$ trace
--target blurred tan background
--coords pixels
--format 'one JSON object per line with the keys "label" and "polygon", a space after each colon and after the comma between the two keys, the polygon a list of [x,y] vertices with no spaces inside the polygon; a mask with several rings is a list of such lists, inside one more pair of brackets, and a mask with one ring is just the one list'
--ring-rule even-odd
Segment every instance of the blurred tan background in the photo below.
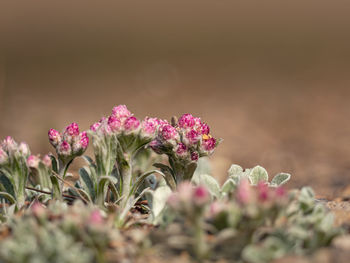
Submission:
{"label": "blurred tan background", "polygon": [[18,141],[28,141],[34,153],[45,153],[52,150],[47,140],[47,131],[50,127],[61,129],[74,120],[84,129],[104,115],[108,115],[115,104],[126,104],[138,117],[155,116],[167,118],[189,112],[200,116],[211,125],[213,135],[225,139],[212,158],[216,176],[222,179],[232,162],[248,168],[260,163],[273,175],[281,170],[293,174],[290,186],[312,185],[320,195],[336,195],[350,180],[350,73],[350,5],[344,1],[191,1],[182,1],[62,1],[2,1],[0,6],[0,138],[11,135]]}

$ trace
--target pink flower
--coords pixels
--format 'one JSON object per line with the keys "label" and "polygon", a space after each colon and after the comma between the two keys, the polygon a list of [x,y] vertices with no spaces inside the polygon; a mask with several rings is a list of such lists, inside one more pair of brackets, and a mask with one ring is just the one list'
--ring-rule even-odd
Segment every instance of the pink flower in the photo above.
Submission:
{"label": "pink flower", "polygon": [[90,130],[95,132],[100,128],[101,124],[101,122],[97,122],[95,123],[90,126]]}
{"label": "pink flower", "polygon": [[202,123],[200,129],[201,134],[209,135],[210,131],[210,130],[209,126],[205,123]]}
{"label": "pink flower", "polygon": [[191,155],[191,160],[194,161],[198,161],[199,157],[199,154],[196,152],[192,152]]}
{"label": "pink flower", "polygon": [[186,203],[192,201],[193,195],[193,186],[190,182],[186,181],[183,181],[185,182],[180,183],[177,188],[178,194],[181,201]]}
{"label": "pink flower", "polygon": [[178,193],[173,193],[175,192],[171,193],[169,197],[168,198],[167,202],[170,207],[174,209],[178,209],[179,207],[180,202],[179,198]]}
{"label": "pink flower", "polygon": [[86,131],[85,131],[81,133],[80,136],[80,143],[83,149],[85,150],[88,146],[89,142],[89,138]]}
{"label": "pink flower", "polygon": [[0,147],[0,166],[3,165],[7,164],[9,158],[7,153],[4,151],[2,147]]}
{"label": "pink flower", "polygon": [[114,107],[112,111],[112,115],[120,119],[124,119],[130,117],[132,115],[130,111],[127,109],[126,105],[120,105],[115,107]]}
{"label": "pink flower", "polygon": [[276,197],[280,198],[284,198],[286,195],[286,191],[284,187],[280,186],[275,189],[275,193]]}
{"label": "pink flower", "polygon": [[248,180],[246,179],[242,179],[240,183],[237,190],[237,198],[239,202],[243,204],[247,204],[251,202],[253,195],[252,197],[252,192],[250,184]]}
{"label": "pink flower", "polygon": [[193,196],[195,204],[200,206],[205,204],[206,203],[210,200],[210,195],[207,189],[203,186],[197,186],[194,190],[194,196]]}
{"label": "pink flower", "polygon": [[70,144],[68,142],[64,141],[62,141],[59,145],[57,150],[58,154],[66,157],[70,156],[72,154],[72,150]]}
{"label": "pink flower", "polygon": [[17,144],[11,136],[7,136],[3,142],[2,146],[4,147],[2,148],[10,154],[15,152],[17,148]]}
{"label": "pink flower", "polygon": [[149,147],[156,153],[158,154],[162,154],[164,152],[161,149],[162,144],[161,142],[157,140],[154,140],[149,143]]}
{"label": "pink flower", "polygon": [[26,157],[30,155],[30,152],[28,144],[24,142],[21,142],[18,149],[19,149],[19,151],[22,155]]}
{"label": "pink flower", "polygon": [[114,132],[119,132],[121,130],[121,126],[122,124],[120,120],[116,117],[112,115],[108,119],[108,125],[111,131]]}
{"label": "pink flower", "polygon": [[186,138],[189,145],[194,145],[199,141],[200,137],[197,131],[193,130],[190,130],[190,131],[186,133]]}
{"label": "pink flower", "polygon": [[49,155],[45,155],[42,160],[43,164],[48,168],[50,168],[52,164],[51,159]]}
{"label": "pink flower", "polygon": [[91,215],[90,213],[89,223],[94,225],[98,225],[103,223],[103,218],[100,211],[97,209],[93,211],[92,211]]}
{"label": "pink flower", "polygon": [[124,128],[126,132],[131,132],[135,131],[139,128],[140,124],[140,122],[136,117],[132,116],[131,116],[127,118],[124,124]]}
{"label": "pink flower", "polygon": [[161,126],[160,131],[161,136],[163,140],[167,141],[174,140],[178,139],[178,135],[179,137],[177,130],[172,126],[168,124]]}
{"label": "pink flower", "polygon": [[215,201],[211,203],[209,210],[209,214],[211,217],[215,217],[216,216],[225,210],[225,206],[226,207],[224,203],[217,201]]}
{"label": "pink flower", "polygon": [[159,125],[159,120],[156,118],[152,118],[146,117],[144,121],[142,123],[142,132],[145,137],[153,137],[155,134]]}
{"label": "pink flower", "polygon": [[195,125],[195,121],[194,117],[190,114],[185,114],[181,116],[178,122],[179,127],[181,128],[188,129],[186,128],[191,128]]}
{"label": "pink flower", "polygon": [[261,181],[260,181],[257,186],[258,195],[258,199],[260,202],[264,202],[268,200],[269,196],[269,190],[268,186],[265,182]]}
{"label": "pink flower", "polygon": [[216,142],[215,138],[209,138],[207,139],[206,139],[202,141],[202,145],[205,151],[206,151],[210,152],[214,150],[216,146]]}
{"label": "pink flower", "polygon": [[182,157],[186,156],[188,152],[187,153],[187,148],[185,144],[182,143],[178,143],[176,147],[175,151],[178,156]]}
{"label": "pink flower", "polygon": [[55,147],[61,142],[61,135],[58,131],[54,129],[50,129],[48,132],[49,140],[51,144]]}
{"label": "pink flower", "polygon": [[43,216],[45,213],[45,209],[43,205],[38,201],[35,201],[31,207],[31,211],[33,212],[34,216],[39,217]]}
{"label": "pink flower", "polygon": [[71,136],[78,136],[80,132],[79,129],[78,124],[76,123],[72,123],[66,127],[65,133]]}
{"label": "pink flower", "polygon": [[34,155],[30,155],[27,159],[27,163],[28,167],[37,169],[39,165],[40,159],[38,156]]}

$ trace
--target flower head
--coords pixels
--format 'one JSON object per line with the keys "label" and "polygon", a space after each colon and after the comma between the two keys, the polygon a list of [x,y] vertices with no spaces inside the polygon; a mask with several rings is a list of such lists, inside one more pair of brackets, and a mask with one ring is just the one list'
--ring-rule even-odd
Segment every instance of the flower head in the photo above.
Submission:
{"label": "flower head", "polygon": [[[202,148],[203,146],[204,151],[211,152],[215,149],[216,145],[216,139],[211,137],[212,138],[209,138],[203,139],[202,144]],[[206,135],[202,136],[205,137],[205,136]]]}
{"label": "flower head", "polygon": [[19,152],[25,157],[28,157],[30,154],[30,152],[28,144],[24,142],[21,142],[18,148]]}
{"label": "flower head", "polygon": [[78,136],[80,132],[79,129],[79,127],[77,123],[72,123],[66,127],[65,133],[71,136]]}
{"label": "flower head", "polygon": [[45,155],[42,159],[42,163],[48,168],[50,168],[52,164],[51,159],[49,155]]}
{"label": "flower head", "polygon": [[210,199],[210,195],[207,189],[203,186],[198,186],[194,189],[194,193],[193,195],[194,201],[196,205],[201,206],[208,202]]}
{"label": "flower head", "polygon": [[199,134],[196,130],[192,129],[193,130],[188,131],[185,136],[186,141],[188,145],[194,145],[199,141],[201,136]]}
{"label": "flower head", "polygon": [[160,123],[160,121],[156,118],[152,118],[146,117],[142,122],[141,127],[142,125],[142,135],[145,137],[149,137],[153,138],[154,137],[158,127]]}
{"label": "flower head", "polygon": [[60,143],[62,139],[61,140],[61,135],[58,131],[54,129],[50,129],[48,133],[50,143],[55,147]]}
{"label": "flower head", "polygon": [[178,122],[179,127],[181,128],[188,129],[186,128],[191,128],[195,125],[195,121],[194,117],[190,114],[185,114],[181,116]]}
{"label": "flower head", "polygon": [[64,157],[68,157],[71,156],[72,152],[71,145],[66,141],[62,141],[58,146],[57,153],[62,156]]}
{"label": "flower head", "polygon": [[8,154],[4,151],[2,147],[0,145],[0,166],[7,164],[7,163],[9,159],[9,158]]}
{"label": "flower head", "polygon": [[136,117],[132,116],[131,116],[126,119],[124,124],[124,128],[127,133],[132,132],[133,132],[137,131],[140,125],[140,122]]}
{"label": "flower head", "polygon": [[237,197],[238,201],[242,204],[246,204],[250,203],[253,197],[253,195],[251,187],[249,181],[246,179],[242,179],[244,180],[241,180],[237,190]]}
{"label": "flower head", "polygon": [[199,156],[198,152],[192,152],[191,155],[191,160],[194,161],[198,161],[199,157]]}
{"label": "flower head", "polygon": [[175,149],[175,151],[177,155],[177,156],[182,157],[186,157],[188,154],[187,148],[185,144],[181,143],[178,143]]}
{"label": "flower head", "polygon": [[9,153],[9,154],[14,153],[17,149],[17,144],[11,136],[7,136],[3,142],[2,145],[3,149]]}
{"label": "flower head", "polygon": [[39,167],[40,159],[37,155],[30,155],[27,159],[27,163],[28,167],[37,169]]}
{"label": "flower head", "polygon": [[262,202],[268,201],[269,197],[269,188],[267,184],[265,182],[261,181],[260,181],[257,186],[258,198],[259,201]]}
{"label": "flower head", "polygon": [[94,132],[98,132],[97,131],[100,127],[101,126],[101,122],[97,122],[95,123],[90,126],[90,130]]}
{"label": "flower head", "polygon": [[176,129],[172,126],[168,124],[166,124],[160,127],[160,135],[162,140],[164,141],[171,142],[178,139],[179,135]]}
{"label": "flower head", "polygon": [[119,118],[115,117],[116,116],[113,116],[113,115],[108,118],[108,122],[107,122],[109,127],[111,131],[111,132],[115,133],[120,131],[121,129],[122,124]]}
{"label": "flower head", "polygon": [[126,105],[117,105],[119,106],[115,106],[112,111],[112,115],[120,119],[125,119],[131,116],[132,115],[130,111],[127,109]]}

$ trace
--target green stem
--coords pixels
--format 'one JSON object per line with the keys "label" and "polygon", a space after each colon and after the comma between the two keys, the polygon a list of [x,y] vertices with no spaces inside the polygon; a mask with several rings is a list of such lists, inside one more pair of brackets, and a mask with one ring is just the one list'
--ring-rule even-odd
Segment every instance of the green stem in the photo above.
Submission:
{"label": "green stem", "polygon": [[195,253],[197,257],[200,262],[204,260],[207,254],[207,246],[205,238],[205,233],[203,229],[203,224],[201,215],[197,215],[195,219],[194,225],[195,233],[194,247]]}

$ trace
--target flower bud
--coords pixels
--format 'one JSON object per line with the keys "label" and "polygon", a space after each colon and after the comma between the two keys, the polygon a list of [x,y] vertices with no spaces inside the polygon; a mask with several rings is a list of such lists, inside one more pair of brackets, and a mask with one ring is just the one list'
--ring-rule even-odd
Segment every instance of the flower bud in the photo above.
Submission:
{"label": "flower bud", "polygon": [[181,116],[178,122],[179,127],[181,128],[188,129],[186,128],[191,128],[195,125],[195,121],[194,117],[190,114],[185,114]]}
{"label": "flower bud", "polygon": [[284,187],[282,186],[280,186],[275,189],[275,194],[277,198],[284,198],[286,195],[286,191]]}
{"label": "flower bud", "polygon": [[97,209],[93,211],[92,211],[91,215],[90,213],[89,223],[93,225],[99,225],[103,223],[103,218],[100,211]]}
{"label": "flower bud", "polygon": [[204,151],[211,152],[215,149],[216,145],[216,141],[215,138],[211,138],[213,137],[205,139],[202,141],[202,145],[201,145],[204,150]]}
{"label": "flower bud", "polygon": [[198,152],[192,152],[191,155],[191,160],[194,161],[198,161],[199,157],[199,156]]}
{"label": "flower bud", "polygon": [[268,186],[265,182],[261,181],[260,181],[257,186],[258,198],[259,201],[262,202],[268,201],[269,197],[269,190]]}
{"label": "flower bud", "polygon": [[51,168],[52,163],[51,159],[49,155],[45,155],[42,159],[42,162],[47,168]]}
{"label": "flower bud", "polygon": [[193,186],[190,182],[186,181],[185,181],[181,183],[180,183],[177,188],[178,193],[179,197],[180,200],[185,203],[190,202],[192,201],[193,195]]}
{"label": "flower bud", "polygon": [[108,119],[108,125],[110,129],[111,132],[116,133],[120,131],[121,129],[122,124],[120,120],[116,117],[112,115]]}
{"label": "flower bud", "polygon": [[114,107],[112,111],[112,115],[116,117],[117,118],[121,119],[125,119],[131,116],[132,115],[131,112],[127,109],[126,105],[119,105],[115,107]]}
{"label": "flower bud", "polygon": [[141,127],[142,125],[142,136],[144,137],[148,137],[152,138],[154,137],[156,132],[159,125],[159,120],[156,118],[152,118],[146,117],[144,121],[143,120]]}
{"label": "flower bud", "polygon": [[188,131],[185,136],[185,142],[189,145],[194,145],[200,140],[200,136],[197,131],[196,131],[192,129],[193,130]]}
{"label": "flower bud", "polygon": [[62,157],[67,157],[71,156],[72,152],[72,151],[71,147],[69,143],[65,141],[63,141],[59,144],[58,149],[57,151],[58,155],[64,156]]}
{"label": "flower bud", "polygon": [[177,130],[172,126],[168,124],[165,125],[160,127],[160,135],[163,140],[169,142],[173,144],[175,140],[177,140],[179,137]]}
{"label": "flower bud", "polygon": [[178,143],[175,149],[176,154],[181,158],[183,158],[187,156],[188,154],[187,148],[185,144],[181,143]]}
{"label": "flower bud", "polygon": [[225,211],[226,205],[224,203],[217,201],[215,201],[211,203],[209,210],[209,216],[214,217],[215,217],[222,212]]}
{"label": "flower bud", "polygon": [[38,156],[34,155],[30,155],[27,159],[27,163],[28,167],[38,169],[40,161],[40,158]]}
{"label": "flower bud", "polygon": [[133,132],[137,131],[140,125],[140,121],[136,118],[133,116],[131,116],[127,118],[124,124],[124,128],[127,133],[132,132]]}
{"label": "flower bud", "polygon": [[65,133],[71,136],[78,136],[80,134],[79,127],[77,123],[72,123],[66,127]]}
{"label": "flower bud", "polygon": [[101,122],[97,122],[95,123],[90,126],[90,130],[94,132],[95,132],[100,128],[101,124]]}
{"label": "flower bud", "polygon": [[55,147],[61,142],[62,138],[61,139],[61,135],[58,131],[54,129],[50,129],[48,133],[50,143]]}
{"label": "flower bud", "polygon": [[85,131],[81,133],[80,136],[80,142],[83,150],[85,151],[88,146],[89,142],[89,138],[86,131]]}
{"label": "flower bud", "polygon": [[249,181],[246,179],[242,179],[240,182],[240,183],[237,190],[237,197],[238,201],[242,204],[247,204],[251,202],[253,197],[251,187]]}
{"label": "flower bud", "polygon": [[3,145],[3,149],[9,153],[10,155],[16,152],[17,148],[17,144],[11,136],[7,136],[3,142],[2,147]]}
{"label": "flower bud", "polygon": [[21,154],[25,157],[27,158],[30,154],[30,152],[28,144],[24,142],[21,142],[18,149]]}
{"label": "flower bud", "polygon": [[209,127],[206,123],[202,123],[200,127],[200,132],[202,135],[206,134],[204,135],[209,135],[210,131],[210,128]]}
{"label": "flower bud", "polygon": [[207,189],[203,186],[197,186],[194,190],[194,194],[193,196],[195,205],[201,206],[210,201],[210,195]]}
{"label": "flower bud", "polygon": [[167,200],[167,204],[173,209],[178,209],[180,204],[180,202],[179,198],[178,193],[176,193],[172,192],[168,198]]}
{"label": "flower bud", "polygon": [[162,143],[158,140],[156,140],[158,139],[154,140],[149,143],[149,147],[156,153],[158,154],[162,154],[163,153],[162,149],[161,145],[162,147]]}
{"label": "flower bud", "polygon": [[5,165],[7,164],[9,159],[8,154],[4,151],[2,147],[0,145],[0,166]]}

